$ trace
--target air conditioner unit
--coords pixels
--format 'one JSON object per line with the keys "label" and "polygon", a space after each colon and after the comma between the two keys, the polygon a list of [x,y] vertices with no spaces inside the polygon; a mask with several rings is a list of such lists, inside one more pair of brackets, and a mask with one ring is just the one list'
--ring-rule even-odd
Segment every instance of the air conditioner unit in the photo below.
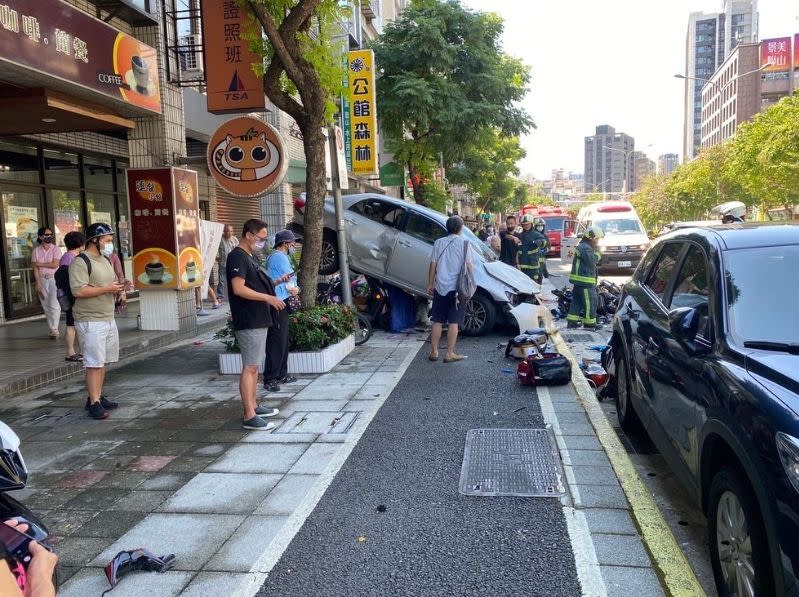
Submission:
{"label": "air conditioner unit", "polygon": [[203,58],[202,54],[203,50],[201,33],[189,34],[182,37],[178,49],[178,56],[181,74],[184,80],[200,80],[204,78],[203,63]]}

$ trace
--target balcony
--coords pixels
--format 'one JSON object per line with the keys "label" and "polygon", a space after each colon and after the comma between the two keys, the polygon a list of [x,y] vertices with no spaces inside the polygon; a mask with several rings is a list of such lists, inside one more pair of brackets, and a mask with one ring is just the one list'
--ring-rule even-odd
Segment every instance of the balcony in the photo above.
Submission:
{"label": "balcony", "polygon": [[[159,24],[155,2],[157,0],[95,0],[95,4],[97,11],[97,16],[107,22],[115,17],[125,21],[134,26],[151,26]],[[101,16],[101,11],[106,11],[106,15]]]}

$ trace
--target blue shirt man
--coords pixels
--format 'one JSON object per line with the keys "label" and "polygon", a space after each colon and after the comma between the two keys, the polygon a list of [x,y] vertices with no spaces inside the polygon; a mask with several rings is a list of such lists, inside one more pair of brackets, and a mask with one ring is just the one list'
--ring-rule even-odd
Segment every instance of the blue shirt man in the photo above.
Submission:
{"label": "blue shirt man", "polygon": [[[293,268],[290,260],[287,254],[280,250],[276,250],[271,253],[266,262],[266,272],[270,279],[277,280],[283,276],[293,272]],[[284,282],[275,285],[275,289],[276,295],[279,299],[284,300],[290,296],[287,286],[288,282]],[[290,282],[296,283],[296,276],[292,276]]]}
{"label": "blue shirt man", "polygon": [[[281,383],[292,383],[296,379],[289,375],[287,366],[289,343],[289,320],[288,309],[277,313],[277,320],[269,331],[266,341],[266,359],[264,371],[264,385],[268,392],[279,392]],[[289,230],[281,230],[276,234],[274,250],[267,259],[265,266],[266,273],[273,283],[276,295],[281,300],[286,300],[292,293],[296,294],[296,278],[293,274],[293,269],[289,256],[293,251],[297,237]],[[293,283],[294,287],[291,292],[287,287],[287,283]]]}

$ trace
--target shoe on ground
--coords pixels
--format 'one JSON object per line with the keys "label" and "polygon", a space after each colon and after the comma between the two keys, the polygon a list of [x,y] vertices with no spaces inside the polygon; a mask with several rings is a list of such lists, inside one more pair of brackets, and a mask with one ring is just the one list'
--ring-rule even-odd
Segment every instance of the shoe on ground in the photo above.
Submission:
{"label": "shoe on ground", "polygon": [[51,329],[49,335],[49,336],[51,339],[55,339],[59,338],[59,330],[57,329]]}
{"label": "shoe on ground", "polygon": [[280,392],[280,385],[278,385],[277,381],[273,380],[271,380],[264,383],[264,388],[269,392]]}
{"label": "shoe on ground", "polygon": [[276,427],[275,423],[265,421],[260,417],[256,415],[252,418],[248,420],[242,421],[242,428],[250,430],[263,431],[270,431]]}
{"label": "shoe on ground", "polygon": [[591,324],[587,324],[583,326],[584,329],[590,331],[598,331],[602,329],[604,325],[600,324],[590,325]]}
{"label": "shoe on ground", "polygon": [[[106,395],[102,395],[99,402],[105,410],[112,410],[118,408],[119,404],[116,402],[107,399]],[[86,405],[85,406],[85,410],[89,410],[91,405],[90,397],[87,397]]]}
{"label": "shoe on ground", "polygon": [[287,375],[277,381],[280,383],[283,384],[289,384],[297,381],[296,377],[289,375]]}
{"label": "shoe on ground", "polygon": [[567,324],[567,329],[575,329],[579,327],[579,325],[577,322],[573,322],[569,321]]}
{"label": "shoe on ground", "polygon": [[266,417],[273,417],[280,413],[279,409],[275,408],[268,408],[260,405],[256,405],[255,412],[257,416]]}
{"label": "shoe on ground", "polygon": [[109,417],[109,413],[99,401],[89,405],[87,410],[90,417],[96,420],[101,420],[105,419]]}

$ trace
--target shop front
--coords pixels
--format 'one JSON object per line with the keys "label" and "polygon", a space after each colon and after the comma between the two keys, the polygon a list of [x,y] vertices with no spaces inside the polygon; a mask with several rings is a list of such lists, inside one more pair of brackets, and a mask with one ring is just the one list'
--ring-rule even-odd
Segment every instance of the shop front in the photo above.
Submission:
{"label": "shop front", "polygon": [[[42,311],[35,291],[30,256],[37,242],[37,230],[45,225],[52,228],[63,251],[63,237],[72,230],[84,230],[91,222],[105,222],[118,227],[118,250],[129,259],[129,243],[125,233],[129,219],[124,175],[130,163],[128,133],[162,111],[158,56],[155,50],[135,37],[136,26],[102,12],[103,21],[63,0],[4,0],[0,28],[0,226],[5,234],[0,253],[1,322],[34,315]],[[91,8],[85,1],[80,7]]]}

